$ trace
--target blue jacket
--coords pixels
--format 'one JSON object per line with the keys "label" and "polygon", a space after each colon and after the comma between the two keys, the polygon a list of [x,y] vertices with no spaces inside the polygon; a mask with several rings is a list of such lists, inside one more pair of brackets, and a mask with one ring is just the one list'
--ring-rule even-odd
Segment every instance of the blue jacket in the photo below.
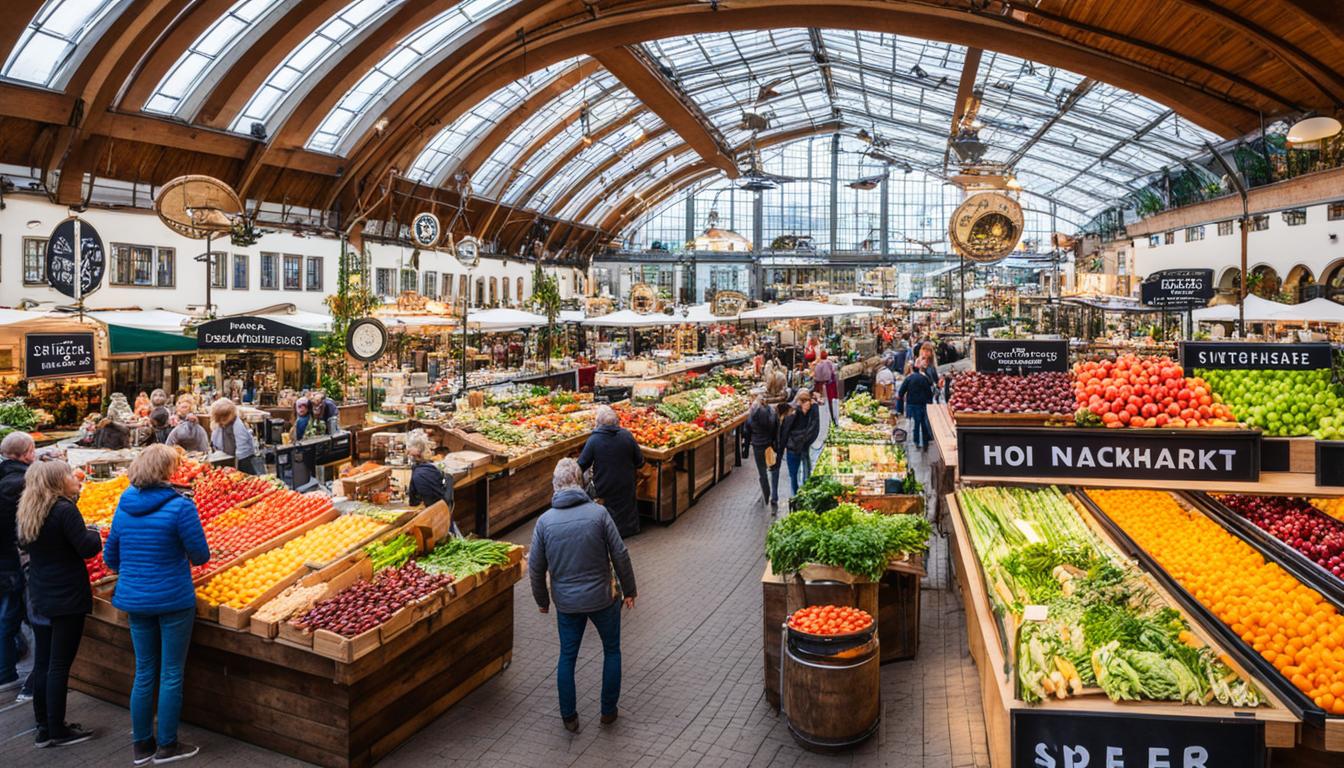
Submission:
{"label": "blue jacket", "polygon": [[165,484],[140,489],[133,485],[125,490],[120,498],[104,549],[104,560],[108,568],[119,573],[112,602],[115,607],[128,613],[159,614],[183,610],[195,606],[195,595],[190,572],[190,566],[203,564],[209,560],[210,553],[198,513],[193,503]]}

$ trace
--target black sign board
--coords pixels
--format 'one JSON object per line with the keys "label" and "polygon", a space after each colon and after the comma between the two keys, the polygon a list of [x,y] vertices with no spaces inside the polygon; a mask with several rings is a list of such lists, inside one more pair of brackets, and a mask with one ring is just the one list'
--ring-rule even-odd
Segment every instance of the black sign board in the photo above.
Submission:
{"label": "black sign board", "polygon": [[1090,477],[1204,481],[1258,481],[1260,468],[1260,431],[1248,430],[1108,429],[1026,428],[1007,430],[996,427],[958,427],[957,432],[960,472],[967,477],[1028,477],[1084,480]]}
{"label": "black sign board", "polygon": [[1316,485],[1321,486],[1328,486],[1337,487],[1344,486],[1344,441],[1334,440],[1320,441],[1315,442],[1316,454],[1315,466],[1316,470]]}
{"label": "black sign board", "polygon": [[300,351],[306,350],[310,344],[310,337],[307,331],[263,317],[243,316],[210,321],[197,326],[197,347],[203,349],[221,349],[253,348]]}
{"label": "black sign board", "polygon": [[1205,307],[1215,294],[1214,273],[1213,269],[1174,269],[1160,271],[1148,276],[1141,284],[1141,300],[1144,305],[1169,310],[1184,310]]}
{"label": "black sign board", "polygon": [[25,377],[32,378],[90,375],[96,372],[94,360],[94,334],[90,332],[71,332],[67,333],[28,333],[25,338]]}
{"label": "black sign board", "polygon": [[1263,724],[1253,718],[1169,717],[1156,716],[1050,712],[1038,710],[1019,710],[1012,713],[1012,765],[1016,768],[1157,768],[1263,768],[1266,755]]}
{"label": "black sign board", "polygon": [[976,372],[1022,374],[1040,372],[1067,372],[1069,368],[1068,359],[1068,342],[1064,340],[1009,340],[977,338],[974,342],[974,364]]}
{"label": "black sign board", "polygon": [[[45,276],[51,287],[72,298],[82,298],[94,292],[101,286],[106,270],[106,255],[102,239],[90,223],[72,216],[58,224],[48,238],[45,256]],[[75,288],[75,244],[77,222],[79,231],[81,284],[78,297]]]}
{"label": "black sign board", "polygon": [[1291,344],[1241,342],[1205,342],[1183,341],[1180,350],[1182,366],[1186,375],[1194,375],[1195,369],[1248,370],[1273,370],[1277,371],[1331,369],[1331,345],[1327,342]]}

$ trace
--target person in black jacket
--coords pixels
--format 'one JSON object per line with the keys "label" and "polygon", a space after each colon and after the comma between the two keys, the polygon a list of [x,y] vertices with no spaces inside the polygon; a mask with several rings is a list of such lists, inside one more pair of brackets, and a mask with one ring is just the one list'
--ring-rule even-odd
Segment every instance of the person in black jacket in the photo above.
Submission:
{"label": "person in black jacket", "polygon": [[788,466],[792,492],[796,494],[801,484],[799,477],[800,469],[804,483],[811,472],[810,449],[820,432],[819,415],[812,401],[812,393],[806,389],[797,393],[794,411],[780,421],[780,442],[783,446],[786,462]]}
{"label": "person in black jacket", "polygon": [[[454,486],[453,479],[443,473],[433,461],[433,445],[424,431],[418,429],[408,433],[406,440],[406,452],[413,463],[413,467],[408,492],[408,502],[413,505],[431,506],[442,500],[448,507],[451,514],[454,504]],[[455,522],[451,525],[453,533],[460,535]]]}
{"label": "person in black jacket", "polygon": [[927,407],[934,399],[934,382],[928,370],[928,366],[912,369],[903,381],[896,395],[902,404],[905,415],[911,419],[912,427],[911,439],[916,447],[922,449],[926,447],[931,434],[931,425],[928,418]]}
{"label": "person in black jacket", "polygon": [[594,430],[586,442],[578,459],[579,465],[585,472],[592,468],[596,502],[605,506],[623,537],[629,537],[640,533],[640,523],[636,499],[636,470],[644,464],[644,457],[633,435],[627,430],[619,426],[619,418],[610,406],[603,405],[596,409]]}
{"label": "person in black jacket", "polygon": [[[780,465],[778,447],[779,420],[774,410],[764,403],[764,398],[758,394],[752,402],[743,432],[744,448],[755,453],[755,462],[763,495],[763,502],[771,505],[772,514],[777,513]],[[767,462],[766,452],[768,448],[776,452],[772,462]]]}
{"label": "person in black jacket", "polygon": [[34,710],[37,726],[36,747],[63,746],[93,739],[94,732],[65,721],[67,690],[70,669],[79,647],[86,615],[92,610],[92,597],[85,560],[100,552],[102,540],[96,528],[86,527],[75,502],[81,484],[64,461],[55,460],[36,463],[29,469],[17,513],[17,536],[20,547],[29,554],[28,595],[34,613],[49,621],[47,626],[35,625],[36,646],[34,660]]}
{"label": "person in black jacket", "polygon": [[24,611],[24,581],[16,538],[16,516],[19,500],[24,487],[24,476],[29,466],[35,459],[35,443],[25,432],[12,432],[0,442],[0,511],[0,691],[8,692],[21,686],[16,668],[21,640],[20,632]]}

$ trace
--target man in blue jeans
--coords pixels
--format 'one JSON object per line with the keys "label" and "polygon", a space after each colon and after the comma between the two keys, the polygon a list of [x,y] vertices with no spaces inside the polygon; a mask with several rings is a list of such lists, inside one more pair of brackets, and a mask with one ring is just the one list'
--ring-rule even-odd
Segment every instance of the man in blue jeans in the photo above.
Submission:
{"label": "man in blue jeans", "polygon": [[910,418],[912,425],[911,440],[918,449],[926,448],[931,435],[931,427],[927,413],[927,406],[934,401],[934,384],[923,368],[915,368],[903,381],[897,393],[898,398],[903,404],[904,413]]}
{"label": "man in blue jeans", "polygon": [[0,692],[10,692],[23,686],[16,667],[22,646],[21,623],[24,616],[24,581],[16,538],[16,513],[18,502],[23,490],[25,473],[36,457],[35,443],[27,433],[12,432],[0,441],[0,507]]}
{"label": "man in blue jeans", "polygon": [[[530,581],[534,598],[541,612],[548,613],[553,598],[557,611],[557,624],[561,648],[556,672],[560,711],[565,728],[576,734],[580,729],[576,700],[575,667],[586,624],[591,620],[603,644],[603,667],[601,697],[601,723],[610,724],[616,721],[621,678],[620,635],[621,607],[634,608],[636,593],[635,579],[629,555],[618,529],[605,508],[591,500],[583,488],[583,473],[575,459],[562,458],[554,468],[552,507],[537,520],[528,556]],[[619,582],[619,591],[611,576],[613,569]]]}

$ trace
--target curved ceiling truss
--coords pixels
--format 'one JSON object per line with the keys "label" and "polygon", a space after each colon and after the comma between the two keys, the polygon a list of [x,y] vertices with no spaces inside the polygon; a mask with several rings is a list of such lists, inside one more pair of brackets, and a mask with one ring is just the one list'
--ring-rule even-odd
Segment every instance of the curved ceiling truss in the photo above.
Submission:
{"label": "curved ceiling truss", "polygon": [[[13,0],[10,13],[32,21],[1,31],[0,121],[27,141],[5,142],[2,160],[30,165],[58,177],[57,200],[82,201],[94,174],[155,185],[186,168],[223,175],[253,200],[337,211],[346,219],[368,215],[358,207],[399,171],[436,185],[467,173],[477,194],[508,200],[500,207],[601,225],[610,218],[600,200],[620,194],[607,185],[656,159],[699,160],[731,176],[736,173],[743,111],[765,118],[763,136],[833,124],[870,136],[876,149],[934,171],[953,122],[974,92],[990,158],[1012,163],[1025,187],[1071,206],[1095,207],[1126,192],[1137,178],[1190,155],[1211,134],[1232,138],[1255,130],[1263,118],[1312,110],[1336,114],[1344,103],[1344,21],[1316,0],[1255,4],[1226,0],[1137,0],[1119,5],[1053,0],[728,0],[718,5],[689,0],[438,0],[202,0],[186,5],[165,0]],[[602,72],[627,99],[594,127],[595,103],[571,91]],[[444,135],[438,144],[437,167],[415,162]],[[585,53],[590,71],[561,82]]]}

